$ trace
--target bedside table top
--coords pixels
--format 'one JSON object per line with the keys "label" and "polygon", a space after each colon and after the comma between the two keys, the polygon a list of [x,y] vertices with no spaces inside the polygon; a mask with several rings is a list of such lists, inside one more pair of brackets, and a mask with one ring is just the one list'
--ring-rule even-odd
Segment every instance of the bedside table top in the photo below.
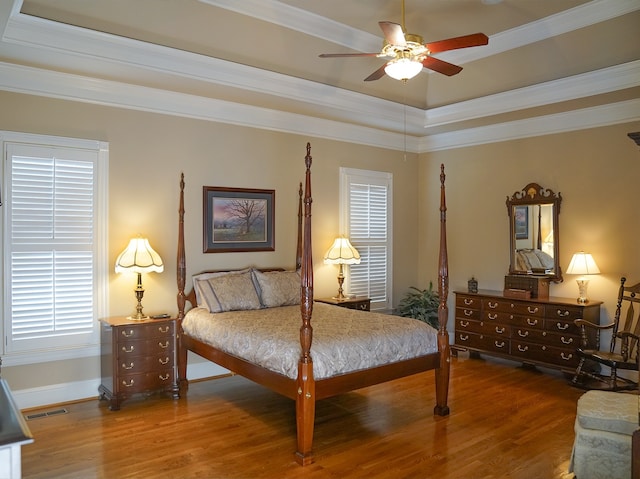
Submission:
{"label": "bedside table top", "polygon": [[177,319],[173,316],[165,318],[148,318],[140,320],[136,320],[128,318],[124,316],[113,316],[115,317],[100,318],[100,321],[111,326],[120,326],[133,325],[155,323],[160,323],[166,321],[174,321]]}
{"label": "bedside table top", "polygon": [[314,300],[320,302],[329,304],[338,305],[353,303],[359,303],[364,301],[368,301],[371,299],[367,297],[359,296],[361,297],[347,298],[343,299],[329,298],[314,298]]}

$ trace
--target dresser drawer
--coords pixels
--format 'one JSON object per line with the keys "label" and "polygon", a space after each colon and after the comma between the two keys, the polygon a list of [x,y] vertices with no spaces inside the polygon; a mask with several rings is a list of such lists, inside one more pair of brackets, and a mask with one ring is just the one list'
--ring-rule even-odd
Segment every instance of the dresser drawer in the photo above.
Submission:
{"label": "dresser drawer", "polygon": [[530,360],[557,366],[563,369],[569,369],[573,370],[577,367],[579,360],[574,348],[564,348],[554,347],[542,344],[531,343],[513,339],[512,342],[511,355],[520,358],[525,361]]}
{"label": "dresser drawer", "polygon": [[483,322],[475,320],[464,319],[460,318],[456,318],[456,328],[455,326],[456,331],[464,332],[468,332],[483,333],[487,330]]}
{"label": "dresser drawer", "polygon": [[460,295],[456,295],[456,308],[475,309],[480,309],[482,300],[478,297],[474,296]]}
{"label": "dresser drawer", "polygon": [[474,309],[456,307],[456,318],[463,319],[472,319],[479,320],[481,317],[481,311],[478,309]]}
{"label": "dresser drawer", "polygon": [[564,305],[549,305],[546,309],[546,317],[550,319],[559,319],[567,321],[572,322],[576,319],[582,318],[584,314],[584,309],[578,306],[573,307]]}
{"label": "dresser drawer", "polygon": [[456,345],[469,348],[497,352],[504,354],[509,354],[510,342],[508,337],[502,337],[494,335],[472,333],[470,332],[462,332],[456,331]]}
{"label": "dresser drawer", "polygon": [[538,317],[544,317],[545,312],[545,308],[543,304],[523,302],[520,302],[509,299],[486,298],[482,300],[483,310],[486,311],[494,311],[505,312],[516,315],[522,315]]}
{"label": "dresser drawer", "polygon": [[562,319],[553,320],[551,319],[545,319],[545,329],[550,332],[555,332],[578,336],[580,336],[580,328],[574,324],[573,320],[569,321]]}

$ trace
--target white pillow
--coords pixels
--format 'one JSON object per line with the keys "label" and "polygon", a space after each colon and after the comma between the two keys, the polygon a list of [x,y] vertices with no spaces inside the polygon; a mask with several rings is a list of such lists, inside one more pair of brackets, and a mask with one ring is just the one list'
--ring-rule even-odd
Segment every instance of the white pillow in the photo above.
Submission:
{"label": "white pillow", "polygon": [[262,305],[267,308],[300,304],[300,297],[301,277],[297,271],[283,271],[261,272],[254,269],[253,273],[259,289],[259,293]]}
{"label": "white pillow", "polygon": [[252,270],[249,268],[235,271],[229,271],[211,272],[201,273],[197,274],[192,277],[193,283],[193,288],[195,293],[196,299],[196,303],[198,307],[203,307],[209,309],[209,306],[203,298],[201,282],[208,280],[208,279],[222,276],[230,274],[238,274],[250,272]]}
{"label": "white pillow", "polygon": [[254,285],[251,272],[233,273],[212,277],[206,280],[199,280],[203,303],[206,303],[209,311],[213,313],[237,310],[242,310],[261,309],[260,299]]}

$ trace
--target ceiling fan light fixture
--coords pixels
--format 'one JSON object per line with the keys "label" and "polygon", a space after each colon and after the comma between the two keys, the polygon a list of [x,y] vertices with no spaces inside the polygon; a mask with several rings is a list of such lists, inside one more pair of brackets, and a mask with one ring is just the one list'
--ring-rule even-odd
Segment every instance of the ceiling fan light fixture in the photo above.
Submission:
{"label": "ceiling fan light fixture", "polygon": [[414,77],[420,73],[423,67],[421,62],[408,58],[397,58],[388,62],[385,67],[385,73],[393,79],[405,81]]}

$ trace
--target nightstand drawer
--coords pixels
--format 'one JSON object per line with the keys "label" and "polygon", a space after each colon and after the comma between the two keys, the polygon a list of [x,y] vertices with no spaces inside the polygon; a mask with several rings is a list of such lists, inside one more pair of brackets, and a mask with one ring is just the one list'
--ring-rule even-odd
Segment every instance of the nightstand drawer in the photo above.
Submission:
{"label": "nightstand drawer", "polygon": [[131,374],[158,370],[158,368],[162,368],[173,367],[173,350],[165,354],[161,354],[154,356],[147,356],[123,358],[119,361],[119,370],[121,374]]}
{"label": "nightstand drawer", "polygon": [[153,355],[158,353],[165,352],[168,354],[173,352],[173,342],[171,338],[155,338],[157,339],[133,341],[135,340],[118,341],[117,356],[120,359],[129,357]]}
{"label": "nightstand drawer", "polygon": [[168,334],[173,334],[174,326],[174,321],[170,322],[164,322],[156,324],[147,324],[118,327],[119,333],[122,339],[126,340],[131,339],[147,339],[157,337],[162,338],[167,337]]}
{"label": "nightstand drawer", "polygon": [[174,380],[174,373],[173,369],[166,369],[157,371],[140,374],[133,374],[121,375],[118,377],[117,392],[122,392],[130,394],[155,390],[169,386]]}

